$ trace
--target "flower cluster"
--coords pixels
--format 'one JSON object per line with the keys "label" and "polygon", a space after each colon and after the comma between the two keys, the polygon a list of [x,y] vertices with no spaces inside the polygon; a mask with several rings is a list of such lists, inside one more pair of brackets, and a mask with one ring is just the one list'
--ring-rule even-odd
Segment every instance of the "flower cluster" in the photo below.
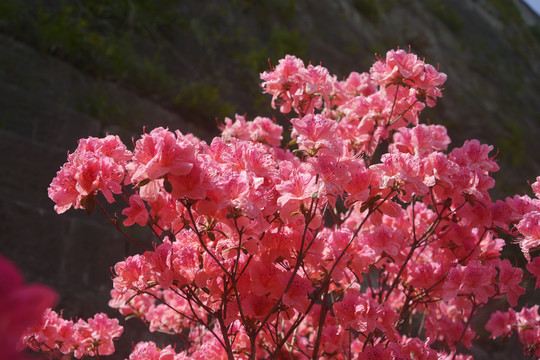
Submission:
{"label": "flower cluster", "polygon": [[441,73],[430,64],[426,64],[414,54],[400,49],[396,51],[392,50],[388,51],[385,59],[380,59],[375,63],[371,69],[372,80],[379,85],[386,87],[404,85],[414,91],[414,95],[419,100],[426,103],[430,107],[434,106],[437,98],[442,96],[440,88],[443,85],[447,78],[446,74]]}
{"label": "flower cluster", "polygon": [[80,319],[75,322],[63,319],[59,314],[49,308],[44,313],[41,319],[41,322],[29,328],[23,336],[22,340],[27,346],[36,351],[49,352],[59,351],[62,354],[70,354],[79,359],[85,356],[97,356],[113,354],[115,350],[113,342],[122,334],[123,330],[117,319],[111,319],[105,314],[99,313],[86,321]]}
{"label": "flower cluster", "polygon": [[152,342],[139,342],[135,347],[133,351],[129,357],[129,360],[183,360],[187,358],[181,355],[177,355],[173,348],[170,345],[164,348],[160,349]]}
{"label": "flower cluster", "polygon": [[57,174],[49,188],[49,197],[56,203],[55,210],[59,213],[63,213],[71,207],[77,208],[84,208],[88,211],[92,211],[93,196],[98,190],[104,195],[108,202],[114,202],[113,194],[118,194],[122,192],[121,185],[124,181],[125,171],[124,167],[132,156],[118,136],[110,135],[102,139],[96,138],[81,139],[75,152],[68,155],[68,161]]}
{"label": "flower cluster", "polygon": [[524,346],[524,353],[532,357],[540,358],[540,315],[538,311],[539,306],[535,305],[532,307],[523,307],[521,311],[517,312],[511,308],[506,312],[497,311],[491,315],[490,319],[486,325],[486,329],[491,332],[491,338],[504,337],[509,337],[513,331],[517,332],[520,341]]}
{"label": "flower cluster", "polygon": [[280,106],[280,112],[287,113],[293,109],[298,112],[304,114],[312,112],[314,108],[319,108],[328,97],[332,91],[333,87],[333,80],[327,69],[321,66],[314,66],[309,64],[306,68],[302,60],[288,54],[284,59],[280,60],[276,68],[271,71],[264,72],[260,77],[263,81],[262,86],[265,91],[273,96],[272,101],[272,107]]}
{"label": "flower cluster", "polygon": [[[427,106],[434,106],[447,76],[411,53],[398,49],[377,60],[369,73],[353,73],[340,82],[322,66],[307,65],[292,55],[261,75],[263,92],[272,95],[272,106],[287,114],[293,110],[291,141],[285,149],[280,147],[283,129],[267,117],[225,119],[221,135],[208,144],[192,135],[159,127],[141,136],[131,154],[116,137],[82,140],[48,189],[59,213],[71,207],[89,209],[93,201],[114,221],[100,201],[100,191],[110,203],[116,197],[125,202],[123,226],[147,226],[157,240],[152,247],[115,264],[110,305],[123,315],[140,319],[152,330],[176,334],[183,340],[178,346],[160,347],[150,341],[137,344],[129,359],[344,358],[467,358],[462,352],[471,347],[477,334],[470,321],[490,299],[503,298],[513,307],[525,292],[524,279],[540,276],[540,262],[533,251],[540,243],[540,179],[532,185],[537,197],[517,196],[493,202],[488,191],[495,185],[492,174],[500,169],[491,153],[494,148],[473,139],[449,150],[450,139],[444,126],[419,124],[419,113]],[[497,237],[502,230],[518,241],[528,263],[525,270],[500,257],[506,242]],[[87,354],[108,353],[108,340],[94,339]],[[51,337],[51,348],[76,341]],[[527,331],[526,352],[532,343]]]}

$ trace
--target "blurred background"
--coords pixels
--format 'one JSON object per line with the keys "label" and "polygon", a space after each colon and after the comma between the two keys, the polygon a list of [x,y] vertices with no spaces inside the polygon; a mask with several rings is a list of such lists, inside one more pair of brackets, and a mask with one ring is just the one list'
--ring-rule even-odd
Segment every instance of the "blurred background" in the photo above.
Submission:
{"label": "blurred background", "polygon": [[[442,101],[422,114],[421,121],[446,125],[455,147],[474,137],[495,147],[501,171],[495,175],[497,186],[492,193],[494,198],[530,192],[527,182],[533,183],[540,169],[540,18],[521,0],[265,0],[191,0],[4,0],[0,4],[0,163],[3,173],[0,179],[0,251],[22,268],[27,281],[51,284],[62,296],[59,306],[67,317],[88,317],[99,311],[115,315],[108,308],[111,266],[135,251],[97,211],[91,218],[82,210],[56,215],[46,189],[79,138],[118,133],[128,145],[147,127],[166,126],[210,140],[217,132],[217,123],[236,114],[275,116],[281,124],[286,118],[271,109],[269,97],[261,94],[259,75],[287,54],[297,55],[307,63],[321,64],[342,79],[352,71],[367,72],[378,54],[384,57],[387,49],[409,48],[448,75]],[[511,341],[504,346],[493,342],[479,344],[472,351],[478,359],[521,359],[519,348]],[[136,327],[132,334],[124,334],[119,354],[128,354],[132,341],[151,338],[143,334],[143,327]],[[539,303],[538,295],[530,294],[524,301]],[[135,236],[146,237],[144,230],[133,229]],[[483,332],[481,323],[474,329]]]}

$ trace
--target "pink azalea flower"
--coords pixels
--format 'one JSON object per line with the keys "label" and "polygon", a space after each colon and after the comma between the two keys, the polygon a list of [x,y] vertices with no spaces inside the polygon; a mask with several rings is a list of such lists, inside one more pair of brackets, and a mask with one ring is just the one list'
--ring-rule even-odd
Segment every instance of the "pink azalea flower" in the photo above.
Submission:
{"label": "pink azalea flower", "polygon": [[23,337],[23,341],[27,346],[36,351],[42,351],[46,352],[57,348],[62,354],[70,354],[79,346],[81,337],[78,334],[74,325],[73,321],[63,319],[61,315],[49,308],[44,313],[39,323],[28,329]]}
{"label": "pink azalea flower", "polygon": [[534,276],[536,277],[536,281],[535,288],[536,289],[540,288],[540,257],[535,257],[533,260],[526,265],[527,270]]}
{"label": "pink azalea flower", "polygon": [[431,349],[427,343],[422,341],[418,338],[409,338],[403,337],[401,341],[401,348],[400,350],[403,355],[412,358],[410,359],[427,360],[438,360],[439,358],[435,350]]}
{"label": "pink azalea flower", "polygon": [[260,76],[263,81],[261,85],[264,91],[272,95],[272,106],[275,110],[276,106],[279,106],[282,113],[289,113],[293,104],[293,100],[292,96],[298,92],[301,87],[301,82],[299,74],[300,70],[305,68],[303,61],[291,55],[286,55],[286,58],[280,60],[278,65],[271,71],[264,72]]}
{"label": "pink azalea flower", "polygon": [[353,98],[360,95],[366,97],[378,91],[376,85],[371,78],[370,74],[365,72],[361,74],[357,72],[351,72],[346,80],[338,82],[335,86],[341,91],[345,93],[343,96],[347,98]]}
{"label": "pink azalea flower", "polygon": [[51,353],[57,350],[64,354],[71,354],[80,360],[83,356],[106,355],[113,354],[115,350],[113,342],[122,334],[123,329],[119,324],[117,319],[110,319],[106,314],[100,313],[89,319],[87,321],[80,319],[75,323],[70,320],[65,320],[55,312],[49,308],[44,314],[39,324],[29,329],[24,336],[23,340],[28,346],[34,350],[46,353]]}
{"label": "pink azalea flower", "polygon": [[225,118],[225,124],[221,127],[222,133],[222,138],[225,140],[230,140],[234,138],[244,140],[263,143],[276,147],[281,145],[283,128],[267,117],[257,117],[252,121],[246,121],[245,116],[236,115],[234,124],[230,118]]}
{"label": "pink azalea flower", "polygon": [[489,209],[491,213],[491,217],[493,222],[493,225],[498,227],[505,231],[509,230],[510,217],[512,212],[512,210],[506,202],[498,199],[495,203],[490,203]]}
{"label": "pink azalea flower", "polygon": [[125,261],[118,262],[114,267],[114,272],[116,275],[113,279],[113,285],[115,289],[121,292],[131,289],[135,289],[144,290],[146,287],[149,281],[155,281],[155,276],[150,272],[151,266],[142,255],[138,254],[127,258]]}
{"label": "pink azalea flower", "polygon": [[376,328],[378,322],[378,318],[382,315],[383,311],[379,304],[368,297],[361,294],[356,291],[347,291],[344,296],[343,300],[334,304],[334,309],[340,325],[344,330],[350,327],[356,330],[356,331],[368,333],[372,331]]}
{"label": "pink azalea flower", "polygon": [[536,178],[536,180],[531,186],[537,198],[540,198],[540,176]]}
{"label": "pink azalea flower", "polygon": [[129,201],[130,207],[123,209],[122,214],[128,217],[123,222],[125,226],[130,226],[136,223],[141,226],[145,226],[149,220],[148,212],[144,203],[139,195],[135,194],[135,195],[130,196]]}
{"label": "pink azalea flower", "polygon": [[401,49],[397,50],[398,51],[392,50],[388,51],[385,59],[380,59],[376,62],[374,64],[370,70],[372,78],[378,85],[385,86],[385,85],[398,83],[405,80],[411,80],[417,78],[422,72],[425,65],[423,61],[419,60],[415,54],[408,53]]}
{"label": "pink azalea flower", "polygon": [[481,303],[487,302],[488,298],[494,295],[495,291],[492,284],[496,271],[493,266],[485,266],[477,261],[471,261],[464,269],[463,275],[464,279],[461,293],[466,294],[473,293],[477,301]]}
{"label": "pink azalea flower", "polygon": [[478,302],[483,303],[487,302],[488,298],[495,295],[495,290],[491,284],[496,273],[494,266],[483,266],[480,262],[475,260],[470,262],[467,266],[458,265],[450,270],[443,286],[443,298],[446,300],[453,298],[459,294],[473,294]]}
{"label": "pink azalea flower", "polygon": [[519,297],[525,293],[525,289],[520,286],[522,279],[522,275],[523,271],[521,269],[513,267],[507,259],[503,259],[498,266],[499,270],[499,290],[502,294],[506,294],[509,304],[513,307],[517,305],[517,301]]}
{"label": "pink azalea flower", "polygon": [[176,134],[163,128],[156,128],[148,134],[144,134],[141,139],[136,142],[133,157],[133,161],[128,167],[131,178],[134,183],[149,179],[153,180],[168,174],[180,176],[188,174],[193,167],[193,159],[195,155],[195,146],[192,142],[177,131]]}
{"label": "pink azalea flower", "polygon": [[305,312],[310,302],[309,298],[309,294],[314,290],[313,286],[309,279],[302,277],[297,274],[294,278],[291,286],[287,292],[283,297],[283,303],[288,306],[292,307],[300,313]]}
{"label": "pink azalea flower", "polygon": [[94,356],[97,354],[102,355],[109,355],[113,354],[115,350],[113,340],[117,339],[123,332],[123,327],[119,325],[118,319],[110,319],[105,313],[99,313],[86,321],[79,319],[75,326],[76,330],[81,337],[80,342],[80,346],[75,349],[75,356],[79,358],[78,354]]}
{"label": "pink azalea flower", "polygon": [[254,261],[249,269],[249,274],[251,279],[250,290],[256,295],[263,295],[270,296],[274,298],[279,298],[282,294],[287,283],[287,278],[285,272],[279,267],[277,265],[267,261]]}
{"label": "pink azalea flower", "polygon": [[277,200],[277,204],[280,208],[280,215],[283,221],[286,223],[293,221],[292,217],[301,212],[303,207],[306,211],[309,207],[313,194],[318,193],[319,187],[317,186],[315,177],[308,173],[301,172],[297,172],[288,179],[276,185],[276,189],[280,194]]}
{"label": "pink azalea flower", "polygon": [[301,118],[290,120],[294,127],[291,136],[296,139],[301,149],[304,149],[312,152],[316,152],[320,149],[325,149],[328,151],[334,151],[336,139],[335,138],[335,133],[337,125],[336,122],[319,114],[313,115],[310,114],[300,119]]}
{"label": "pink azalea flower", "polygon": [[[225,119],[221,135],[208,144],[193,136],[158,128],[141,136],[132,155],[116,136],[83,139],[48,188],[58,213],[73,207],[90,211],[99,191],[111,203],[119,193],[129,204],[123,208],[124,225],[149,225],[158,239],[153,250],[127,257],[115,265],[110,305],[126,316],[139,318],[150,330],[180,335],[184,351],[143,341],[134,347],[130,360],[158,360],[254,358],[368,358],[469,359],[455,353],[463,345],[469,349],[476,335],[472,325],[477,308],[492,298],[506,297],[510,305],[515,307],[525,290],[521,286],[523,271],[500,257],[505,241],[496,237],[497,227],[518,239],[532,276],[540,277],[540,258],[529,260],[540,243],[540,199],[520,195],[493,203],[489,192],[495,182],[491,174],[499,169],[489,146],[472,139],[448,153],[449,138],[443,125],[418,125],[420,112],[441,97],[446,75],[409,52],[397,49],[378,59],[368,74],[352,73],[342,82],[321,66],[305,65],[301,59],[288,55],[274,68],[261,74],[263,92],[272,95],[272,106],[285,113],[296,111],[291,122],[294,151],[281,147],[283,128],[267,117]],[[31,349],[77,357],[113,354],[115,339],[123,332],[117,321],[101,313],[88,320],[66,320],[50,309],[23,338]],[[540,316],[537,307],[495,313],[485,326],[492,336],[509,336],[514,329],[529,356],[540,355]],[[417,338],[402,336],[412,320],[422,318]],[[540,191],[540,176],[531,186],[538,198]],[[15,314],[20,313],[16,304],[8,308]],[[431,347],[451,352],[438,354]]]}
{"label": "pink azalea flower", "polygon": [[498,171],[499,167],[496,163],[494,159],[489,157],[489,153],[493,150],[493,146],[480,143],[478,140],[468,140],[460,147],[453,149],[449,157],[453,161],[463,167],[468,167],[472,169],[477,169],[485,173]]}
{"label": "pink azalea flower", "polygon": [[436,151],[445,151],[450,141],[445,127],[438,125],[426,125],[422,124],[411,128],[400,128],[394,135],[393,142],[389,147],[389,151],[399,151],[405,153],[409,153],[416,156],[425,157]]}
{"label": "pink azalea flower", "polygon": [[[71,207],[78,208],[85,207],[84,198],[91,196],[101,191],[109,203],[114,201],[113,194],[118,194],[122,192],[121,186],[126,175],[125,166],[132,155],[121,142],[119,137],[110,135],[100,139],[91,137],[87,139],[81,139],[75,152],[68,156],[68,161],[59,171],[48,189],[49,197],[56,203],[55,210],[59,213],[63,213]],[[85,209],[90,212],[90,208]]]}
{"label": "pink azalea flower", "polygon": [[510,335],[513,327],[516,323],[516,316],[514,311],[510,309],[510,312],[505,312],[497,311],[491,315],[489,320],[484,327],[491,333],[491,338],[495,338],[503,336],[505,337]]}
{"label": "pink azalea flower", "polygon": [[384,154],[381,159],[381,163],[373,165],[369,168],[380,175],[379,188],[384,189],[395,187],[402,190],[399,192],[400,196],[404,201],[408,201],[415,194],[420,196],[426,194],[429,190],[428,186],[434,185],[429,181],[424,182],[424,164],[420,159],[409,154],[403,153]]}
{"label": "pink azalea flower", "polygon": [[136,344],[132,352],[129,357],[129,360],[184,360],[193,359],[183,354],[176,354],[173,348],[169,345],[161,349],[157,347],[155,343],[150,341],[151,342],[140,342]]}
{"label": "pink azalea flower", "polygon": [[540,199],[531,198],[527,195],[516,195],[513,197],[508,197],[504,200],[510,208],[509,215],[509,221],[517,223],[528,213],[535,211],[540,211]]}
{"label": "pink azalea flower", "polygon": [[368,329],[366,321],[358,316],[356,308],[358,307],[361,313],[367,313],[366,308],[369,308],[369,304],[367,300],[362,297],[357,291],[347,291],[342,300],[334,304],[333,308],[339,323],[342,328],[345,329],[351,328],[360,332],[364,332]]}
{"label": "pink azalea flower", "polygon": [[527,213],[516,226],[516,228],[523,237],[523,239],[519,240],[519,244],[523,253],[527,259],[530,259],[530,250],[536,247],[540,246],[540,211],[532,211]]}
{"label": "pink azalea flower", "polygon": [[368,346],[363,349],[363,351],[358,354],[358,360],[372,360],[370,359],[390,360],[395,358],[392,353],[390,349],[386,347],[381,343],[374,346]]}
{"label": "pink azalea flower", "polygon": [[371,232],[364,235],[366,238],[367,242],[370,246],[375,252],[379,256],[384,253],[392,257],[396,257],[400,251],[406,244],[404,237],[401,231],[393,229],[385,225],[381,225],[375,229]]}
{"label": "pink azalea flower", "polygon": [[422,263],[412,262],[409,266],[409,273],[410,283],[414,288],[419,289],[428,289],[432,287],[442,277],[440,264],[428,262]]}
{"label": "pink azalea flower", "polygon": [[261,320],[267,316],[270,312],[274,304],[274,300],[265,295],[246,294],[246,295],[241,297],[242,305],[242,309],[244,313],[244,316],[248,317],[252,319]]}

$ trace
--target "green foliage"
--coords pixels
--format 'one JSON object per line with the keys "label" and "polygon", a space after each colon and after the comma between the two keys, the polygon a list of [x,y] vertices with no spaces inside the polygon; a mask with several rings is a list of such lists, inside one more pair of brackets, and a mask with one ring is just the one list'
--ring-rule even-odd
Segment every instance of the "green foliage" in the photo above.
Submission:
{"label": "green foliage", "polygon": [[54,6],[45,2],[35,1],[6,0],[0,3],[0,26],[6,31],[13,34],[22,40],[68,61],[85,71],[98,77],[116,80],[137,88],[141,93],[153,93],[168,88],[171,84],[157,52],[152,56],[145,56],[138,50],[135,35],[150,25],[172,20],[165,15],[169,13],[161,9],[162,16],[151,17],[159,5],[166,5],[170,0],[149,1],[115,0],[76,1],[58,4]]}
{"label": "green foliage", "polygon": [[231,3],[234,9],[245,11],[249,9],[253,10],[259,15],[256,17],[267,16],[270,12],[276,14],[279,20],[289,22],[295,19],[296,0],[267,0],[263,1],[257,0],[232,0]]}
{"label": "green foliage", "polygon": [[534,25],[529,27],[530,30],[532,35],[533,35],[536,40],[536,41],[540,42],[540,24],[536,24]]}
{"label": "green foliage", "polygon": [[4,27],[11,24],[21,22],[20,18],[22,14],[24,9],[23,5],[20,0],[4,0],[0,2],[0,27]]}
{"label": "green foliage", "polygon": [[[67,61],[95,78],[116,82],[142,95],[152,97],[171,110],[187,111],[190,115],[206,120],[225,115],[230,116],[234,106],[219,97],[233,98],[230,94],[200,78],[200,72],[205,72],[207,77],[228,77],[249,87],[257,81],[254,77],[268,67],[268,61],[274,64],[288,52],[304,58],[309,44],[295,22],[296,0],[270,0],[263,2],[252,0],[236,0],[219,4],[200,2],[180,2],[173,0],[0,0],[0,29],[30,45]],[[79,109],[106,122],[115,111],[106,104],[102,94],[92,94],[90,102]],[[225,67],[219,59],[221,55],[233,59],[234,67]],[[191,64],[189,59],[200,55],[200,63]],[[234,22],[239,13],[246,15],[244,21]],[[259,92],[256,86],[245,93]],[[189,71],[194,66],[200,71]]]}
{"label": "green foliage", "polygon": [[302,36],[298,29],[290,30],[278,27],[273,27],[268,41],[271,52],[269,52],[271,61],[276,62],[287,54],[293,54],[296,56],[301,58],[306,56],[308,42],[306,38]]}
{"label": "green foliage", "polygon": [[380,20],[381,16],[381,11],[378,0],[353,0],[353,6],[365,17],[372,22],[376,22]]}
{"label": "green foliage", "polygon": [[181,111],[193,120],[197,119],[202,120],[216,118],[222,118],[226,116],[232,116],[235,111],[235,107],[222,99],[219,88],[210,82],[201,81],[187,84],[181,88],[174,98],[174,102]]}
{"label": "green foliage", "polygon": [[428,10],[440,19],[449,29],[455,33],[459,33],[463,28],[464,24],[462,19],[456,11],[455,11],[451,0],[425,0],[425,4]]}
{"label": "green foliage", "polygon": [[519,11],[513,1],[505,0],[488,0],[496,9],[498,14],[500,14],[501,20],[506,24],[512,23],[523,24],[523,20]]}
{"label": "green foliage", "polygon": [[114,101],[110,98],[110,95],[106,88],[98,84],[94,84],[90,91],[86,91],[83,93],[79,93],[77,99],[75,106],[78,111],[91,116],[100,121],[102,125],[117,124],[128,128],[129,124],[128,110],[125,106],[125,103]]}
{"label": "green foliage", "polygon": [[503,124],[507,133],[504,137],[498,138],[496,142],[497,147],[500,151],[501,157],[510,161],[511,165],[517,168],[521,167],[526,156],[526,141],[524,141],[527,137],[522,127],[517,122],[511,121],[507,121]]}
{"label": "green foliage", "polygon": [[64,6],[58,11],[51,12],[39,7],[35,18],[36,38],[37,42],[40,47],[72,62],[85,71],[100,77],[116,79],[128,84],[134,85],[140,90],[145,93],[158,91],[168,86],[167,79],[165,72],[157,54],[153,57],[143,56],[136,50],[132,32],[128,28],[124,29],[114,26],[114,21],[107,22],[101,17],[119,18],[122,11],[117,4],[106,9],[95,4],[91,8]]}
{"label": "green foliage", "polygon": [[[273,64],[283,57],[287,54],[293,54],[299,57],[305,57],[309,43],[308,37],[303,34],[294,22],[295,16],[295,6],[296,2],[293,0],[272,0],[265,3],[259,3],[247,0],[240,3],[245,5],[250,12],[257,24],[253,27],[257,29],[255,34],[248,32],[254,29],[246,29],[241,26],[237,27],[232,44],[236,45],[232,54],[234,58],[239,60],[242,64],[251,73],[260,73],[268,67],[268,61]],[[271,17],[279,19],[278,23],[268,21],[270,13],[274,15]],[[254,83],[251,78],[250,83]],[[234,1],[235,4],[240,1]]]}

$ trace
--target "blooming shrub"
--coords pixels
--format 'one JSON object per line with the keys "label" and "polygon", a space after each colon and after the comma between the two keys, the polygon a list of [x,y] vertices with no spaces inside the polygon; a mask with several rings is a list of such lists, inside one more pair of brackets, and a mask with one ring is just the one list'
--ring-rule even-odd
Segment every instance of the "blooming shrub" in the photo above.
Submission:
{"label": "blooming shrub", "polygon": [[[117,136],[83,139],[53,180],[48,192],[59,214],[72,207],[92,213],[97,205],[122,232],[122,227],[108,214],[99,192],[108,202],[123,201],[123,226],[149,226],[157,239],[150,250],[126,234],[142,251],[115,265],[110,305],[124,316],[140,318],[151,330],[174,334],[185,346],[159,346],[149,341],[136,344],[129,359],[356,359],[465,359],[477,335],[470,322],[489,299],[504,298],[514,308],[525,291],[524,282],[528,277],[537,277],[535,288],[539,288],[540,262],[531,252],[540,245],[540,177],[532,186],[536,198],[517,196],[493,202],[488,191],[495,185],[491,174],[499,170],[490,146],[473,139],[449,151],[450,140],[444,126],[419,124],[420,111],[437,103],[447,76],[411,53],[398,49],[377,60],[368,74],[353,73],[341,82],[321,66],[314,66],[290,55],[261,75],[263,92],[272,95],[271,105],[290,118],[292,142],[281,148],[283,129],[269,118],[258,117],[250,122],[243,116],[225,120],[221,135],[208,144],[189,134],[158,128],[142,135],[131,153]],[[54,349],[79,356],[112,354],[111,340],[122,333],[115,322],[99,314],[87,323],[66,323],[49,310],[40,329],[31,329],[24,339],[31,348],[46,352]],[[540,357],[539,315],[536,307],[494,312],[486,327],[494,337],[507,336],[515,328],[527,354]],[[525,271],[500,256],[505,243],[499,236],[504,233],[518,242],[528,263]]]}

